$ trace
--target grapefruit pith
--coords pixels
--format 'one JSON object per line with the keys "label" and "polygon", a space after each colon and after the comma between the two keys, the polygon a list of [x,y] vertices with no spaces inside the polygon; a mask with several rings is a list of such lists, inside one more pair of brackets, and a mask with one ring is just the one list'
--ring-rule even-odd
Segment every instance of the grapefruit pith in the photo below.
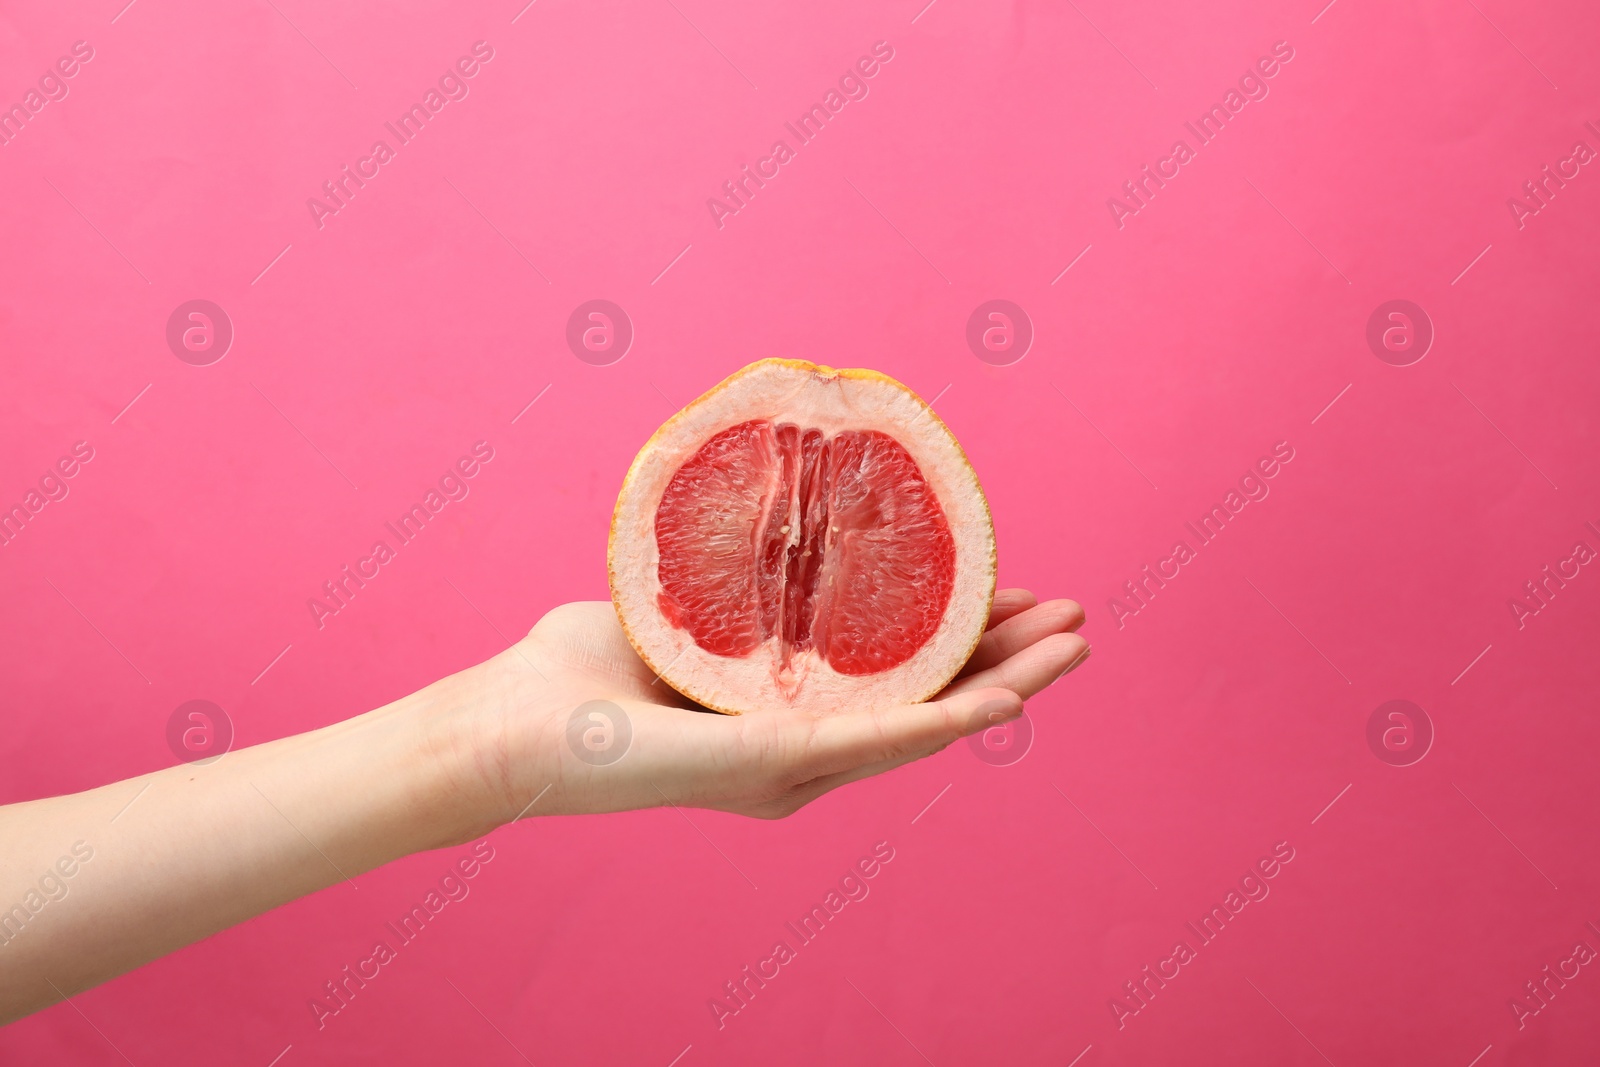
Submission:
{"label": "grapefruit pith", "polygon": [[898,381],[870,370],[837,370],[803,361],[767,359],[740,370],[670,419],[641,450],[624,481],[613,518],[608,556],[611,591],[623,628],[644,661],[674,688],[707,707],[734,714],[783,707],[824,715],[923,700],[941,690],[969,658],[984,629],[994,590],[995,554],[991,518],[981,488],[958,443],[930,408]]}

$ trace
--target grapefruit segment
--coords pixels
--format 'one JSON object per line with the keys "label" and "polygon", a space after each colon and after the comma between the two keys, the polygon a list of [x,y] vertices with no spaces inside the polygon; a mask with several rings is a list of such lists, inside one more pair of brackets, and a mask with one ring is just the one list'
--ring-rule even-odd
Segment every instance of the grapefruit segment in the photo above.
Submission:
{"label": "grapefruit segment", "polygon": [[713,709],[740,713],[780,705],[821,714],[926,699],[945,685],[970,655],[984,627],[994,587],[994,542],[987,504],[960,447],[934,413],[899,382],[872,371],[840,371],[800,361],[761,360],[732,376],[667,422],[636,457],[619,495],[608,554],[612,593],[624,629],[646,663],[678,690]]}
{"label": "grapefruit segment", "polygon": [[904,663],[933,635],[949,603],[955,568],[954,541],[942,509],[910,454],[892,436],[877,430],[845,430],[831,436],[791,424],[752,419],[714,435],[672,476],[656,513],[654,526],[659,556],[660,608],[667,623],[687,630],[701,649],[722,657],[744,657],[775,637],[776,670],[792,676],[795,656],[813,649],[841,675],[869,675]]}

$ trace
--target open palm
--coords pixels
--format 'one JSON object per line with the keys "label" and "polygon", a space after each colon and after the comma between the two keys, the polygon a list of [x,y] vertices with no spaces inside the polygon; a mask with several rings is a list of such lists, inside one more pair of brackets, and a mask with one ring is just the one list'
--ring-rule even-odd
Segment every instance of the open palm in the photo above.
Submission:
{"label": "open palm", "polygon": [[532,806],[534,814],[618,811],[669,804],[717,809],[763,818],[784,817],[832,789],[932,754],[964,736],[1020,715],[1023,702],[1086,658],[1090,646],[1074,632],[1083,622],[1083,609],[1070,599],[1039,602],[1026,589],[997,592],[986,632],[970,661],[947,689],[929,703],[817,716],[781,709],[734,717],[708,712],[670,688],[641,660],[626,639],[609,602],[573,602],[550,611],[503,659],[504,670],[521,675],[520,698],[502,702],[492,717],[496,758],[482,770],[504,802],[507,819]]}

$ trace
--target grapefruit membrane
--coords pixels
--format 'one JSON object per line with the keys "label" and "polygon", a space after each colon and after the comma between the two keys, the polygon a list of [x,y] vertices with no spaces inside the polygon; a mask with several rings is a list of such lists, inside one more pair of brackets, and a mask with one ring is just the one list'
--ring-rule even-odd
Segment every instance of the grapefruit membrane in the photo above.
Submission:
{"label": "grapefruit membrane", "polygon": [[839,370],[803,361],[766,359],[740,370],[674,416],[645,444],[625,478],[613,517],[607,560],[612,597],[626,635],[647,665],[675,689],[708,708],[732,714],[789,708],[819,715],[921,701],[939,692],[969,658],[985,628],[995,586],[995,545],[989,509],[975,474],[951,432],[924,402],[896,380],[871,370]]}

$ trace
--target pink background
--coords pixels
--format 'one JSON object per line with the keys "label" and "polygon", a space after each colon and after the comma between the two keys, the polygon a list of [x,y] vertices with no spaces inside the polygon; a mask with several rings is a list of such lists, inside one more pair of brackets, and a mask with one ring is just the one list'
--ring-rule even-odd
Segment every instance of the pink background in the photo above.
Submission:
{"label": "pink background", "polygon": [[[1583,940],[1600,949],[1600,811],[1594,801],[1600,576],[1588,565],[1520,628],[1508,601],[1581,540],[1600,550],[1596,279],[1600,176],[1588,165],[1520,228],[1506,201],[1600,126],[1599,18],[1577,0],[1182,4],[908,2],[718,5],[702,0],[445,4],[75,0],[10,7],[0,19],[0,101],[17,100],[80,39],[95,55],[0,153],[0,504],[10,508],[80,439],[95,456],[0,554],[7,625],[0,801],[77,790],[173,764],[165,724],[184,700],[216,701],[247,745],[340,720],[495,653],[557,602],[604,597],[605,534],[616,487],[638,444],[677,407],[753,357],[779,355],[882,368],[932,400],[969,450],[997,516],[1002,581],[1083,601],[1096,654],[1086,670],[1030,702],[1034,748],[1014,766],[986,765],[965,744],[771,824],[698,811],[537,820],[492,835],[495,858],[422,937],[319,1031],[308,1003],[468,850],[416,856],[261,917],[0,1032],[5,1063],[496,1064],[1082,1063],[1502,1064],[1575,1062],[1600,1047],[1600,969],[1587,965],[1520,1028],[1509,1001]],[[471,490],[320,631],[305,604],[478,439],[496,450]],[[879,840],[896,850],[870,889],[720,1030],[707,1004]],[[880,40],[895,49],[869,89],[719,230],[705,204]],[[1270,488],[1120,629],[1109,601],[1280,440],[1295,451]],[[479,39],[495,57],[321,230],[306,204]],[[1295,53],[1227,128],[1119,230],[1106,203],[1281,40]],[[1295,851],[1270,888],[1120,1028],[1111,1001],[1280,841]],[[592,297],[621,304],[638,335],[619,363],[594,367],[566,348],[567,316]],[[991,297],[1023,306],[1037,337],[1020,363],[991,367],[966,347],[967,316]],[[237,335],[221,362],[192,367],[166,347],[167,316],[196,297],[224,307]],[[1437,334],[1420,363],[1391,367],[1364,340],[1369,315],[1392,298],[1420,304]],[[1368,748],[1367,719],[1391,698],[1419,704],[1437,733],[1421,762],[1393,767]]]}

